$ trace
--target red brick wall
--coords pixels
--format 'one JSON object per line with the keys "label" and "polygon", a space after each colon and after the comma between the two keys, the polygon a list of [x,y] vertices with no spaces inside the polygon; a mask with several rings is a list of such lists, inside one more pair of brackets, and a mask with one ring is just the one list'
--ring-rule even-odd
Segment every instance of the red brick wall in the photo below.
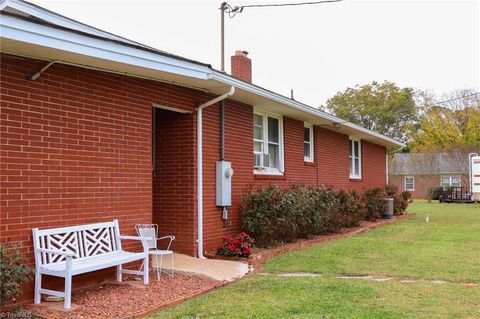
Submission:
{"label": "red brick wall", "polygon": [[454,177],[460,177],[462,181],[462,186],[467,186],[468,180],[468,176],[461,174],[433,174],[429,175],[389,175],[389,184],[397,186],[401,191],[405,191],[405,176],[414,176],[414,191],[410,191],[413,199],[425,199],[428,192],[430,188],[435,187],[441,187],[441,176]]}
{"label": "red brick wall", "polygon": [[153,180],[153,222],[159,225],[159,236],[173,235],[177,238],[172,245],[172,249],[196,256],[196,199],[195,195],[196,189],[196,173],[194,121],[194,113],[183,114],[164,110],[156,109],[156,163]]}
{"label": "red brick wall", "polygon": [[46,64],[42,62],[2,55],[1,62],[1,134],[0,138],[1,160],[0,242],[21,244],[21,249],[28,261],[33,262],[31,239],[31,227],[47,228],[119,219],[122,232],[133,234],[135,223],[151,222],[152,199],[151,194],[151,118],[150,105],[137,91],[140,83],[123,77],[113,76],[55,64],[36,81],[25,80],[27,75]]}
{"label": "red brick wall", "polygon": [[119,217],[121,228],[126,232],[133,232],[133,223],[151,221],[151,119],[150,106],[136,91],[135,81],[128,81],[122,77],[115,77],[70,67],[55,65],[36,81],[26,81],[25,76],[45,63],[3,55],[1,62],[1,141],[2,223],[1,241],[23,244],[25,251],[30,251],[31,227],[53,227],[110,220]]}
{"label": "red brick wall", "polygon": [[242,192],[249,185],[253,183],[253,136],[250,128],[253,127],[253,110],[251,106],[228,100],[225,104],[225,161],[231,161],[234,172],[232,180],[232,205],[229,209],[229,215],[228,222],[224,225],[221,215],[221,209],[215,205],[216,179],[216,161],[220,160],[220,108],[216,105],[203,110],[204,128],[203,134],[204,188],[204,248],[210,251],[215,250],[220,243],[222,236],[226,234],[232,235],[240,231],[240,218],[238,209]]}

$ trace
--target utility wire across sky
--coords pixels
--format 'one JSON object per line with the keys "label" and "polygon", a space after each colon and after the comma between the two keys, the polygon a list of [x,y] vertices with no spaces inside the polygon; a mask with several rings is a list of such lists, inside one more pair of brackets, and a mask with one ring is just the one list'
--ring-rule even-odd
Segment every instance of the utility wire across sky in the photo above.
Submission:
{"label": "utility wire across sky", "polygon": [[345,1],[343,0],[325,0],[321,1],[300,2],[284,3],[262,4],[257,4],[238,6],[232,6],[225,2],[222,5],[223,8],[225,8],[226,12],[229,13],[229,17],[232,18],[234,17],[236,13],[241,13],[246,8],[257,8],[274,7],[297,6],[307,5],[311,5],[327,3],[331,3]]}
{"label": "utility wire across sky", "polygon": [[345,0],[323,0],[319,1],[299,2],[282,3],[262,4],[254,4],[238,6],[233,6],[225,2],[221,3],[220,9],[221,11],[221,71],[225,72],[224,46],[225,48],[224,23],[224,14],[227,13],[231,19],[238,13],[242,13],[245,8],[256,8],[277,7],[296,6],[311,5],[340,2]]}

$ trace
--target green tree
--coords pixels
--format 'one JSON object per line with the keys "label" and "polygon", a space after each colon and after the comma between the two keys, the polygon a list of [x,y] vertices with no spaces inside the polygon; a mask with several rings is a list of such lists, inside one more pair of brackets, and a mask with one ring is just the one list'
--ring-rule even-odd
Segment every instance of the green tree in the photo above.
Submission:
{"label": "green tree", "polygon": [[436,106],[432,106],[425,109],[419,119],[418,123],[412,126],[408,132],[409,141],[408,148],[412,151],[446,151],[456,149],[480,149],[480,110],[475,106],[471,106],[460,109],[454,109],[446,107]]}
{"label": "green tree", "polygon": [[417,118],[417,109],[414,97],[414,90],[411,88],[400,88],[394,83],[386,81],[382,83],[374,82],[370,84],[348,88],[343,92],[339,92],[333,97],[329,99],[323,109],[339,117],[390,137],[402,141],[406,141],[405,127],[414,124]]}

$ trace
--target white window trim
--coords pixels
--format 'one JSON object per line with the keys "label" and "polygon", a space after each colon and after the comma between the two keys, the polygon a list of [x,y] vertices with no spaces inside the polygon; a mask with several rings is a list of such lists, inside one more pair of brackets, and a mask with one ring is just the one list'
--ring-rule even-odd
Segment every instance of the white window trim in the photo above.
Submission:
{"label": "white window trim", "polygon": [[349,172],[350,170],[350,160],[355,157],[353,153],[354,149],[352,146],[353,142],[353,141],[357,141],[359,146],[358,150],[359,150],[358,158],[359,160],[359,171],[358,175],[352,175],[350,172],[350,179],[361,179],[362,177],[362,152],[361,139],[356,138],[352,137],[349,137],[349,143],[350,143],[349,147],[352,147],[352,155],[349,154]]}
{"label": "white window trim", "polygon": [[[443,187],[462,187],[462,181],[461,176],[441,176],[440,179],[440,186]],[[452,186],[452,182],[453,178],[458,178],[460,182],[460,186]],[[444,178],[449,180],[448,185],[446,185],[444,186],[442,182]]]}
{"label": "white window trim", "polygon": [[[415,180],[414,176],[405,176],[404,179],[404,189],[408,191],[415,191]],[[412,179],[412,183],[413,187],[411,188],[407,188],[407,179],[408,179],[410,178]]]}
{"label": "white window trim", "polygon": [[[313,125],[308,123],[304,122],[304,128],[308,128],[309,129],[310,139],[310,157],[308,157],[304,156],[304,161],[307,162],[314,162],[314,142]],[[304,139],[304,143],[305,145],[305,141]]]}
{"label": "white window trim", "polygon": [[258,108],[254,108],[254,114],[261,115],[263,119],[263,141],[264,145],[263,148],[264,154],[268,154],[268,117],[274,118],[278,119],[279,123],[279,169],[266,167],[258,168],[260,167],[254,167],[254,174],[263,175],[284,175],[284,147],[283,120],[283,116],[269,112],[263,110]]}

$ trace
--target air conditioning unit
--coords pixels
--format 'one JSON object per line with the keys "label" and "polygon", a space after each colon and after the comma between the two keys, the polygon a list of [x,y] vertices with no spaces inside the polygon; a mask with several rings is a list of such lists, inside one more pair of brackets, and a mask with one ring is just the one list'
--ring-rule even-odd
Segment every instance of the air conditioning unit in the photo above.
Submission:
{"label": "air conditioning unit", "polygon": [[392,198],[387,198],[385,199],[386,203],[385,208],[386,208],[385,212],[383,214],[383,218],[388,219],[392,218],[394,214],[394,199]]}

